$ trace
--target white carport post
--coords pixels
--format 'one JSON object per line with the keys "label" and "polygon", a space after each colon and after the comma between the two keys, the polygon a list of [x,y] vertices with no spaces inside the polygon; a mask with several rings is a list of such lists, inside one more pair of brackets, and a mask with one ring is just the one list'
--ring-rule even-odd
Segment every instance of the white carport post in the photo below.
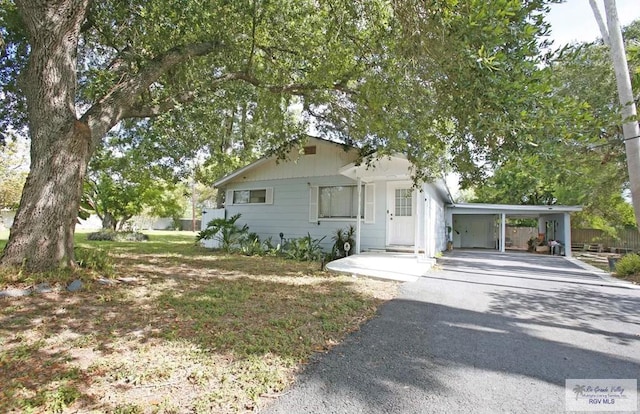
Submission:
{"label": "white carport post", "polygon": [[505,213],[501,213],[500,232],[500,252],[503,253],[505,252],[505,248],[506,244],[505,242],[506,232],[506,215]]}
{"label": "white carport post", "polygon": [[362,200],[362,181],[361,177],[357,177],[357,184],[358,202],[357,206],[356,229],[356,240],[355,253],[359,255],[361,247],[361,234]]}
{"label": "white carport post", "polygon": [[421,195],[420,200],[422,207],[422,211],[421,215],[422,219],[422,238],[424,250],[424,261],[428,260],[431,256],[430,248],[428,250],[430,237],[429,226],[428,213],[430,210],[430,202],[425,189],[427,184],[423,184],[423,190]]}
{"label": "white carport post", "polygon": [[[421,191],[416,188],[413,192],[414,196],[413,198],[416,204],[415,210],[416,216],[414,222],[414,255],[419,259],[419,250],[420,230],[420,226],[421,220],[425,220],[424,216]],[[426,251],[426,245],[425,247],[425,253]]]}
{"label": "white carport post", "polygon": [[564,224],[563,222],[564,231],[565,255],[565,257],[570,257],[572,256],[571,247],[571,230],[570,213],[565,211],[564,216]]}

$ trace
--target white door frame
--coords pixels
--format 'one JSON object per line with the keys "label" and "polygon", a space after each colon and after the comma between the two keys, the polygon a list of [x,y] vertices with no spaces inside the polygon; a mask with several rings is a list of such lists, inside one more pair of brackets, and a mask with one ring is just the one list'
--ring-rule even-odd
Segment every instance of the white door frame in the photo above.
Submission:
{"label": "white door frame", "polygon": [[417,212],[416,209],[418,196],[417,198],[416,193],[411,181],[388,181],[386,184],[386,232],[385,241],[387,246],[393,245],[391,238],[392,235],[391,230],[392,219],[395,215],[395,190],[399,188],[406,188],[411,189],[412,198],[411,205],[412,218],[411,229],[415,233],[411,235],[411,242],[405,245],[410,246],[415,245]]}

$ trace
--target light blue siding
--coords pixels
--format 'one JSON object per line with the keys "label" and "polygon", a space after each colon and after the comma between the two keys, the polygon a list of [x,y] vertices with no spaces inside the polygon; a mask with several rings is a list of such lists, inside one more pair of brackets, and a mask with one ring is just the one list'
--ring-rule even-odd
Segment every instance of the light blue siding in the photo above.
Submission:
{"label": "light blue siding", "polygon": [[[558,240],[564,244],[570,244],[570,239],[568,242],[564,240],[565,236],[565,225],[564,214],[561,213],[557,214],[546,214],[540,216],[540,220],[542,224],[540,231],[546,233],[547,240],[553,238]],[[556,226],[555,230],[552,234],[551,229],[547,229],[545,225],[547,222],[555,222]]]}
{"label": "light blue siding", "polygon": [[[280,241],[279,233],[283,233],[285,239],[304,237],[308,234],[317,239],[325,237],[322,243],[323,248],[327,250],[333,245],[332,236],[337,229],[344,229],[351,225],[356,226],[356,219],[320,219],[313,222],[309,221],[310,200],[309,199],[310,187],[349,185],[356,185],[355,181],[341,175],[267,180],[231,184],[226,187],[227,191],[263,188],[273,188],[273,204],[233,204],[226,207],[228,217],[237,214],[241,214],[238,224],[247,224],[251,232],[257,233],[263,240],[269,238],[275,243]],[[386,248],[387,214],[387,181],[374,182],[375,190],[375,200],[374,223],[367,223],[363,220],[361,227],[361,250]],[[433,187],[427,183],[424,187],[424,197],[429,198],[430,210],[425,212],[418,220],[427,220],[428,234],[435,239],[428,241],[436,252],[446,249],[446,240],[444,202]],[[424,239],[419,242],[424,249]]]}
{"label": "light blue siding", "polygon": [[447,241],[446,236],[445,206],[444,201],[433,184],[423,184],[421,195],[424,207],[421,214],[419,227],[420,229],[419,246],[422,250],[424,247],[429,255],[434,255],[445,250]]}
{"label": "light blue siding", "polygon": [[446,230],[447,223],[445,217],[445,203],[436,189],[433,184],[427,184],[423,187],[426,195],[430,198],[434,212],[431,223],[432,228],[435,239],[435,252],[441,252],[446,250],[447,237]]}
{"label": "light blue siding", "polygon": [[[355,185],[354,181],[341,175],[297,178],[257,181],[241,183],[234,183],[227,186],[226,190],[234,190],[264,188],[273,188],[273,204],[267,205],[250,204],[252,205],[233,204],[226,207],[228,217],[240,213],[241,217],[238,221],[239,225],[247,224],[251,232],[255,232],[263,239],[271,238],[274,243],[280,242],[279,233],[283,233],[286,239],[305,237],[308,234],[317,239],[325,237],[322,244],[323,248],[329,250],[333,244],[332,236],[337,229],[356,225],[356,219],[320,219],[315,222],[309,222],[309,195],[310,187],[321,186]],[[384,248],[385,240],[385,217],[386,209],[380,207],[384,200],[377,200],[374,223],[362,223],[361,229],[361,249]],[[376,188],[376,199],[384,198],[384,191]]]}

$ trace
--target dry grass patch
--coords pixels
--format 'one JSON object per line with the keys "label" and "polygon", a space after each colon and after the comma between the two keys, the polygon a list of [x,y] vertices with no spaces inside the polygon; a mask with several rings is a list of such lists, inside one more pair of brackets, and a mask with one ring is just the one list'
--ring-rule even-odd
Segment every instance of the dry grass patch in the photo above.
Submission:
{"label": "dry grass patch", "polygon": [[[84,273],[85,289],[76,293],[63,292],[0,300],[0,412],[60,412],[67,411],[129,413],[148,412],[241,412],[254,410],[289,385],[295,374],[313,353],[331,348],[373,315],[380,304],[396,295],[394,283],[330,275],[320,271],[317,263],[299,263],[276,258],[232,256],[214,253],[195,246],[190,234],[176,233],[172,235],[151,235],[153,241],[145,243],[78,243],[84,246],[107,249],[116,264],[114,278],[125,278],[129,282],[106,286],[93,281],[95,275]],[[15,276],[5,274],[0,277],[0,288],[33,283],[34,275]]]}

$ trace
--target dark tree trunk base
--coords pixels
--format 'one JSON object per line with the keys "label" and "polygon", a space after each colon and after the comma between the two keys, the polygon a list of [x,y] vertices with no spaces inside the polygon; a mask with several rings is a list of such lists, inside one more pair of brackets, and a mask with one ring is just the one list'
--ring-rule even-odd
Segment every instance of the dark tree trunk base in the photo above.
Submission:
{"label": "dark tree trunk base", "polygon": [[82,190],[82,185],[89,156],[90,135],[86,126],[77,121],[71,121],[66,133],[56,136],[55,150],[50,157],[40,153],[42,146],[32,145],[32,169],[26,181],[20,205],[15,218],[7,245],[0,259],[0,266],[23,266],[30,271],[41,271],[59,268],[67,268],[76,266],[73,252],[75,227]]}

